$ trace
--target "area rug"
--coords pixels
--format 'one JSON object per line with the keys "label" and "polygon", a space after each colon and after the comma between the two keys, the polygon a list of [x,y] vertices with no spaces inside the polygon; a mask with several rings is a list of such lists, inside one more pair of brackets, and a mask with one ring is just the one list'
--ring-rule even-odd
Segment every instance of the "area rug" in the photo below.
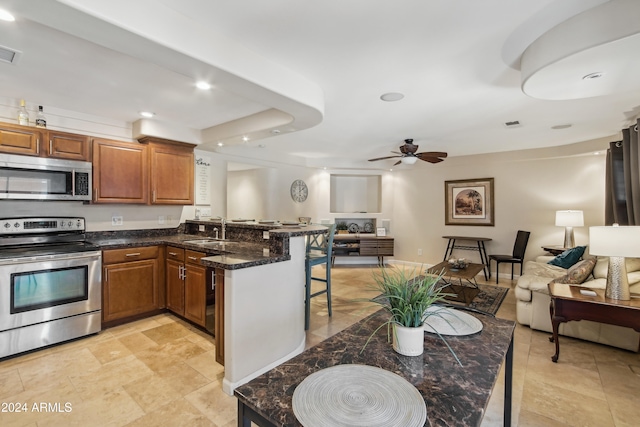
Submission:
{"label": "area rug", "polygon": [[479,284],[477,289],[469,286],[461,286],[451,284],[444,288],[444,292],[455,295],[456,296],[447,297],[446,302],[452,305],[457,305],[471,308],[477,310],[495,315],[508,292],[508,288],[483,284]]}

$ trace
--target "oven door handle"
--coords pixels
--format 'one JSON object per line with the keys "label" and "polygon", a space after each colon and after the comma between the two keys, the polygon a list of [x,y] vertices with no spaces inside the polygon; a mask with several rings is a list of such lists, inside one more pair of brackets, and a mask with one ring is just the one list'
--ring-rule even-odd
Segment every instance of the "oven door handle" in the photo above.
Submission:
{"label": "oven door handle", "polygon": [[26,257],[20,257],[4,259],[0,260],[0,265],[13,265],[21,263],[68,260],[79,260],[81,259],[89,261],[96,261],[100,260],[102,255],[101,251],[93,251],[89,252],[78,252],[66,254],[45,255]]}

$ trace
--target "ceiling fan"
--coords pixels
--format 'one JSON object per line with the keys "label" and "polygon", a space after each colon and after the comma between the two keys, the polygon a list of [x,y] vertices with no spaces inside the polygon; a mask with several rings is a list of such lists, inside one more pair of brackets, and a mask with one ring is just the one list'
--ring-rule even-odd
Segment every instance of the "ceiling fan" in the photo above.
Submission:
{"label": "ceiling fan", "polygon": [[447,156],[447,152],[426,152],[416,153],[419,146],[414,144],[413,143],[413,139],[404,139],[405,144],[399,147],[400,152],[392,151],[391,152],[398,155],[369,159],[369,161],[375,161],[394,158],[400,158],[400,160],[395,163],[394,166],[401,163],[406,164],[414,164],[419,159],[431,163],[438,163],[443,161]]}

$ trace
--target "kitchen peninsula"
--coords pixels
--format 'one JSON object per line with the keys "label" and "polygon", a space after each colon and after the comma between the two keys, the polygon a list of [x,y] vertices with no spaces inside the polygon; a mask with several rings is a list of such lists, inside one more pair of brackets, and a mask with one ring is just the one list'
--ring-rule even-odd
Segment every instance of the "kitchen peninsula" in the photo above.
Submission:
{"label": "kitchen peninsula", "polygon": [[323,233],[327,228],[323,226],[283,226],[278,223],[263,224],[252,222],[237,223],[232,221],[226,224],[226,239],[224,243],[213,238],[223,225],[220,221],[189,220],[171,233],[149,231],[88,233],[87,238],[105,250],[132,248],[166,245],[204,253],[199,264],[211,269],[213,276],[223,277],[224,290],[217,295],[223,298],[215,303],[223,307],[221,323],[223,325],[225,373],[222,390],[231,395],[235,388],[302,352],[305,346],[304,318],[305,248],[305,236]]}

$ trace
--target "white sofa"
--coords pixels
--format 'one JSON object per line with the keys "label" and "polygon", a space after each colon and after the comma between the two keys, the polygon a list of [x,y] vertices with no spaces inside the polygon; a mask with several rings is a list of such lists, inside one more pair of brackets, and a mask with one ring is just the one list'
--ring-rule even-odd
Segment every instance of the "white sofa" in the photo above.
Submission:
{"label": "white sofa", "polygon": [[[546,263],[554,257],[548,256],[540,256],[534,261],[527,261],[524,265],[523,274],[519,277],[515,290],[517,320],[520,324],[527,325],[534,329],[543,331],[552,332],[549,307],[550,303],[547,284],[552,280],[564,276],[569,270]],[[563,335],[578,338],[638,352],[640,348],[640,333],[628,328],[583,320],[564,323],[560,324],[559,333]],[[608,257],[598,258],[591,277],[579,286],[602,289],[606,288],[606,280],[608,264]],[[640,294],[640,259],[633,258],[626,261],[628,276],[631,292]]]}

